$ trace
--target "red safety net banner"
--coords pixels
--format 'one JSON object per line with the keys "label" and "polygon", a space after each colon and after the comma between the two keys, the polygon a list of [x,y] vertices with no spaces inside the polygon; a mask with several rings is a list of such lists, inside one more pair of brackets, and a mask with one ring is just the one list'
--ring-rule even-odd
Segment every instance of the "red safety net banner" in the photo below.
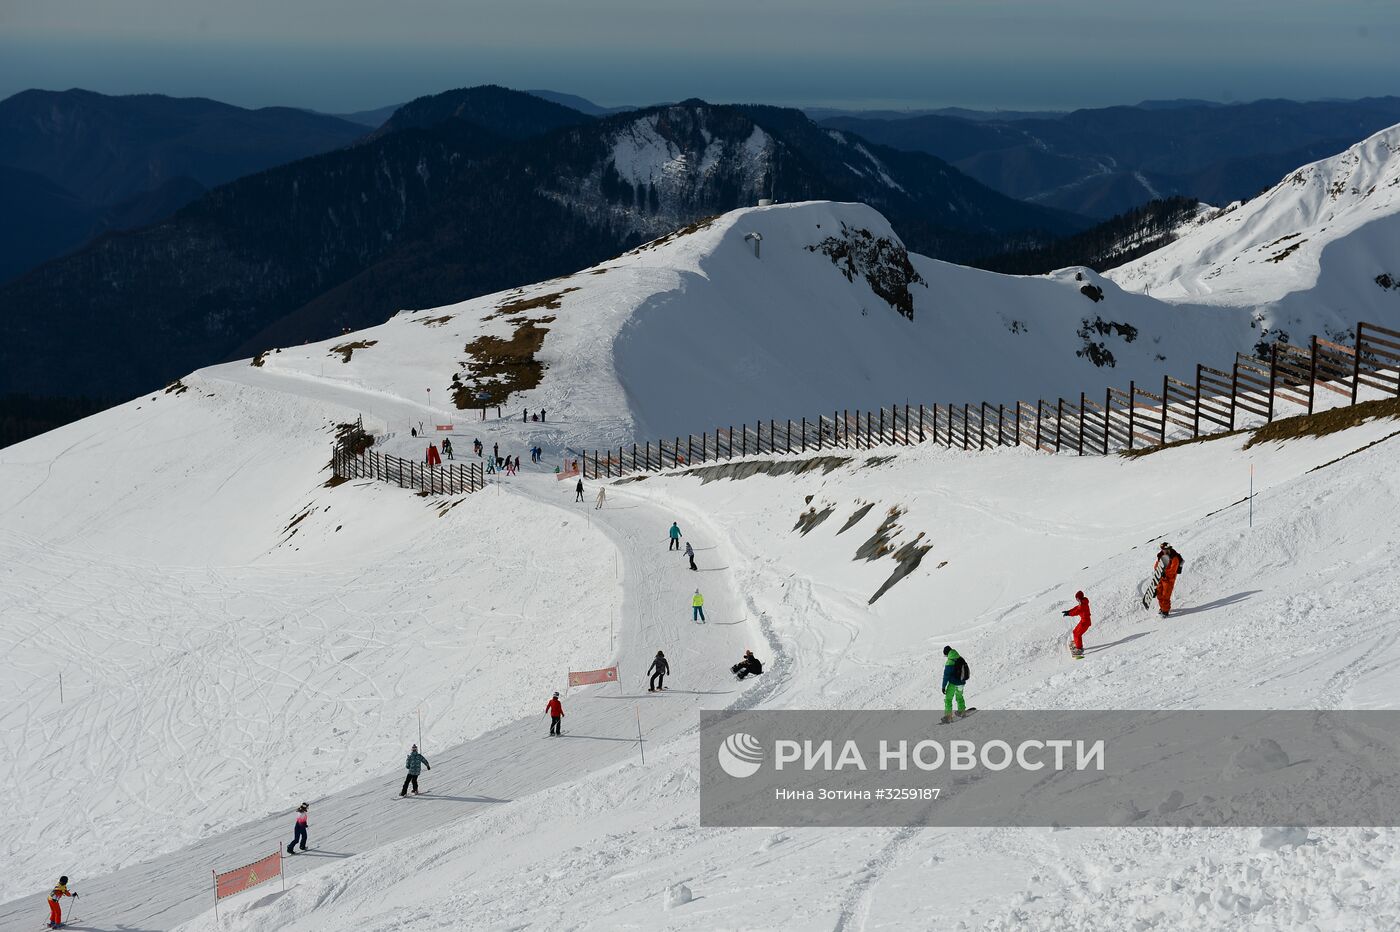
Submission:
{"label": "red safety net banner", "polygon": [[561,480],[576,477],[580,474],[580,470],[578,466],[571,466],[556,474],[556,479]]}
{"label": "red safety net banner", "polygon": [[438,431],[443,431],[448,432],[453,431],[454,425],[450,424],[436,424],[434,428]]}
{"label": "red safety net banner", "polygon": [[568,686],[578,686],[614,682],[618,681],[618,668],[614,666],[592,671],[571,671],[568,675]]}
{"label": "red safety net banner", "polygon": [[216,900],[236,894],[269,880],[277,878],[282,874],[282,859],[280,850],[254,863],[224,873],[214,872]]}

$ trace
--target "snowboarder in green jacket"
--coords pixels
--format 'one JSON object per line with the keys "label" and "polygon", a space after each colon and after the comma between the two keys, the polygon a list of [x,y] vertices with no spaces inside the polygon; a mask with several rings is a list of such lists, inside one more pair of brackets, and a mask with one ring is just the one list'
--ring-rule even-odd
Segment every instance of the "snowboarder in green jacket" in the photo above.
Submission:
{"label": "snowboarder in green jacket", "polygon": [[963,688],[970,674],[969,667],[956,650],[946,645],[943,649],[945,660],[942,683],[945,713],[941,721],[948,724],[954,720],[953,705],[955,700],[958,708],[957,717],[961,718],[968,713],[964,697]]}

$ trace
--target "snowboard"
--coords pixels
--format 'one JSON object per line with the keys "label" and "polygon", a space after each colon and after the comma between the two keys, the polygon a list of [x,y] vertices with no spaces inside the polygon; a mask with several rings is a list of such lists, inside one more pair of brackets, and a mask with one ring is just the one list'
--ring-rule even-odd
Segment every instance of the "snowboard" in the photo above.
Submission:
{"label": "snowboard", "polygon": [[[966,718],[977,712],[977,707],[968,707],[960,718]],[[960,719],[955,715],[954,719],[950,722],[940,722],[940,724],[948,725],[954,724]]]}
{"label": "snowboard", "polygon": [[1149,610],[1153,601],[1156,597],[1157,589],[1162,577],[1162,571],[1159,566],[1154,572],[1142,595],[1141,603],[1144,610]]}

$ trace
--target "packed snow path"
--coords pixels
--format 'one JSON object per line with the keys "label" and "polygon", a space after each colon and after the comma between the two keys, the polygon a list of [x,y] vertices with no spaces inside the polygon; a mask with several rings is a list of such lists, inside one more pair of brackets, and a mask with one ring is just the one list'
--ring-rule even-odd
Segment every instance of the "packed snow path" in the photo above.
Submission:
{"label": "packed snow path", "polygon": [[[697,727],[699,708],[731,706],[744,691],[727,670],[758,637],[733,589],[732,574],[716,539],[682,517],[680,526],[697,551],[701,572],[689,572],[682,554],[668,550],[667,529],[677,516],[611,485],[604,508],[595,509],[596,484],[591,483],[584,503],[574,503],[574,483],[523,475],[495,494],[523,493],[546,507],[583,511],[616,544],[619,581],[625,593],[616,631],[621,683],[575,689],[565,694],[564,737],[549,739],[543,707],[548,695],[520,697],[528,716],[447,751],[424,750],[433,767],[420,777],[421,796],[399,799],[403,759],[384,761],[384,776],[323,798],[309,791],[311,849],[284,862],[289,883],[307,871],[502,804],[535,805],[524,797],[638,755],[638,723],[648,746],[657,746]],[[254,821],[181,850],[92,879],[73,871],[73,887],[81,892],[75,930],[166,930],[212,908],[211,869],[228,870],[258,859],[290,841],[293,816],[288,812]],[[33,927],[47,914],[42,890],[0,906],[0,929]],[[645,671],[658,649],[665,651],[673,669],[665,694],[647,694]],[[691,622],[691,596],[697,585],[704,592],[707,625]],[[268,896],[281,890],[275,881],[240,897]],[[577,621],[563,616],[558,626]]]}

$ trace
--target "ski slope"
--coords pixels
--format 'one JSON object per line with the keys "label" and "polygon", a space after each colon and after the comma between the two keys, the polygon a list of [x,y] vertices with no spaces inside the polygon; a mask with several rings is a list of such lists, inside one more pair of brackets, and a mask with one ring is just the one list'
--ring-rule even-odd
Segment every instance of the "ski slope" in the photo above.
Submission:
{"label": "ski slope", "polygon": [[[571,277],[432,311],[402,312],[379,328],[200,371],[159,392],[0,452],[1,736],[8,785],[0,868],[0,928],[26,927],[58,873],[72,876],[85,929],[213,929],[208,871],[242,865],[286,842],[294,805],[311,800],[313,856],[291,861],[288,893],[264,887],[226,902],[221,929],[582,928],[902,928],[964,923],[970,928],[1351,928],[1400,924],[1396,832],[1319,830],[1285,845],[1252,831],[720,831],[697,826],[696,725],[699,708],[932,708],[944,643],[955,643],[976,670],[969,698],[987,708],[1392,708],[1396,699],[1396,419],[1244,451],[1242,435],[1158,452],[1139,460],[916,448],[860,453],[800,474],[735,480],[673,475],[613,484],[601,512],[551,475],[568,450],[866,404],[1044,397],[1152,378],[1249,348],[1263,333],[1255,308],[1140,295],[1084,270],[1012,278],[908,256],[910,320],[877,294],[903,266],[885,220],[863,205],[807,203],[735,212]],[[443,501],[368,482],[325,485],[334,427],[359,417],[390,453],[419,458],[427,442],[409,431],[448,424],[460,460],[476,437],[510,455],[543,445],[547,461],[472,497]],[[526,324],[544,328],[541,380],[481,419],[447,398],[471,343],[485,336],[508,341]],[[1166,535],[1188,558],[1176,616],[1163,623],[1135,607],[1154,541]],[[619,662],[624,683],[568,695],[570,738],[546,739],[542,705],[568,672]],[[1330,333],[1364,316],[1396,327],[1400,311],[1317,302],[1298,312],[1309,328]],[[1061,610],[1080,587],[1096,604],[1085,662],[1067,661]],[[896,568],[890,556],[856,557],[888,518],[886,547],[929,546],[918,568],[871,603]],[[836,232],[859,246],[865,230],[885,251],[847,276],[819,247]],[[427,799],[395,796],[421,717]],[[656,648],[672,658],[674,690],[660,697],[637,690]],[[698,547],[699,574],[664,547],[672,519]],[[750,646],[769,672],[740,689],[726,670]],[[1368,224],[1328,246],[1365,261]],[[690,624],[689,595],[703,587],[710,624]],[[1112,367],[1079,356],[1089,339],[1113,353]],[[1258,493],[1250,520],[1244,499],[1252,466]],[[802,534],[801,515],[831,511]]]}
{"label": "ski slope", "polygon": [[[293,805],[312,800],[312,843],[324,856],[290,862],[292,888],[248,893],[225,903],[224,928],[399,928],[406,915],[430,927],[618,928],[638,923],[679,928],[900,927],[946,919],[926,880],[966,875],[954,852],[981,851],[1006,868],[960,893],[975,927],[1118,928],[1119,913],[1093,904],[1109,888],[1167,927],[1188,915],[1160,894],[1160,875],[1206,891],[1205,927],[1238,928],[1239,875],[1259,874],[1250,912],[1261,928],[1326,917],[1315,894],[1381,875],[1397,861],[1394,833],[1315,831],[1311,847],[1259,848],[1258,832],[852,832],[835,848],[825,832],[708,830],[695,825],[695,709],[739,704],[778,708],[933,707],[941,644],[955,642],[974,662],[972,701],[985,707],[1390,707],[1397,664],[1393,535],[1378,533],[1395,513],[1394,420],[1244,452],[1235,437],[1155,453],[1138,461],[914,448],[792,477],[736,480],[663,477],[613,485],[600,513],[543,469],[448,505],[366,482],[321,489],[327,435],[276,431],[294,415],[343,416],[332,401],[249,385],[289,381],[242,367],[188,379],[189,392],[149,398],[4,452],[6,591],[47,624],[5,627],[7,655],[30,664],[23,709],[5,718],[5,744],[43,794],[12,799],[12,823],[34,833],[6,854],[13,901],[0,910],[0,925],[21,921],[54,871],[68,872],[106,928],[211,928],[206,871],[240,864],[285,839]],[[602,686],[568,699],[572,738],[553,751],[538,708],[566,669],[607,663],[605,621],[615,608],[626,700]],[[1155,538],[1165,533],[1188,557],[1177,618],[1162,623],[1134,606]],[[934,546],[916,572],[868,605],[893,563],[851,559],[892,506],[900,509],[895,547],[922,532]],[[122,470],[123,445],[168,449],[169,470],[205,483],[180,521],[141,457]],[[64,706],[42,700],[40,665],[91,639],[99,642],[78,666],[106,678],[74,683]],[[1097,605],[1086,662],[1067,661],[1060,608],[1083,586]],[[1335,929],[1397,907],[1390,886],[1375,881],[1330,906]],[[86,465],[107,460],[124,494],[78,497],[62,519],[46,503],[76,484]],[[424,695],[427,799],[394,796]],[[675,691],[661,698],[637,692],[640,671],[658,646],[673,660]],[[768,674],[742,693],[723,670],[748,645],[770,662]],[[700,575],[664,548],[670,519],[699,545]],[[705,581],[709,626],[690,625],[687,598],[692,578]],[[222,640],[240,625],[270,644],[264,655]],[[804,536],[792,530],[797,516],[814,505],[834,514]],[[1259,487],[1251,529],[1239,505],[1253,463]],[[165,647],[180,619],[200,619],[201,637]],[[680,882],[696,897],[666,910],[667,889]],[[647,737],[647,765],[636,756],[637,705]],[[150,655],[144,680],[134,675],[128,651]],[[863,503],[873,507],[847,531],[835,533]],[[267,495],[274,476],[297,494]],[[172,676],[190,653],[203,667]],[[285,524],[314,502],[290,539]],[[179,530],[198,518],[204,536]]]}
{"label": "ski slope", "polygon": [[[721,549],[744,568],[735,577],[746,608],[761,620],[771,664],[756,703],[765,708],[936,708],[942,644],[953,643],[974,663],[969,699],[984,708],[1391,708],[1396,703],[1396,540],[1378,531],[1400,507],[1394,460],[1400,421],[1386,418],[1340,434],[1242,450],[1238,436],[1164,451],[1137,461],[915,448],[872,466],[864,453],[827,474],[739,480],[661,477],[610,486],[610,502],[647,505],[718,530]],[[1122,929],[1125,918],[1139,928],[1383,928],[1400,916],[1400,897],[1385,879],[1400,863],[1400,832],[1312,829],[1303,844],[1256,830],[843,830],[836,845],[831,830],[709,830],[696,824],[696,732],[688,730],[638,760],[612,765],[542,793],[530,806],[500,807],[306,876],[286,896],[245,896],[225,914],[225,928],[252,930],[450,928],[910,928],[961,921],[969,928]],[[868,606],[891,561],[851,560],[891,506],[903,509],[896,543],[923,531],[937,542],[920,569]],[[1137,590],[1163,534],[1188,555],[1173,619],[1163,621],[1137,606]],[[1059,614],[1081,586],[1097,608],[1085,662],[1072,662],[1063,647],[1068,625]],[[805,536],[792,528],[798,513],[830,504],[837,510]],[[1243,498],[1251,463],[1258,481],[1252,525]],[[875,506],[846,532],[837,532],[859,504]],[[689,887],[693,900],[676,902],[677,884]],[[208,916],[185,928],[213,929]]]}

